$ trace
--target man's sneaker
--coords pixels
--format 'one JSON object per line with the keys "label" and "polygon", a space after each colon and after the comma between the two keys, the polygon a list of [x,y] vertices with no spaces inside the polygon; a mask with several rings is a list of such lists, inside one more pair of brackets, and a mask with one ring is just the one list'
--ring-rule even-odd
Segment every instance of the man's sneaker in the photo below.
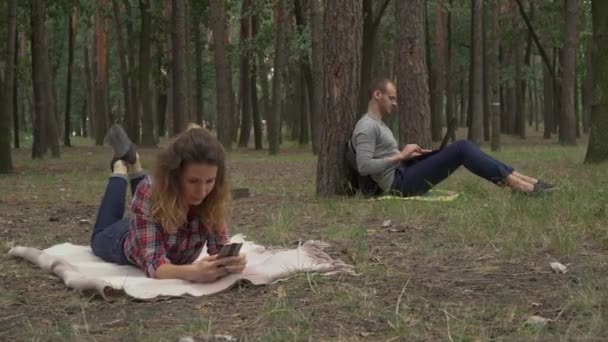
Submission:
{"label": "man's sneaker", "polygon": [[551,184],[539,179],[535,186],[536,187],[545,191],[553,191],[558,189],[558,187],[552,184]]}

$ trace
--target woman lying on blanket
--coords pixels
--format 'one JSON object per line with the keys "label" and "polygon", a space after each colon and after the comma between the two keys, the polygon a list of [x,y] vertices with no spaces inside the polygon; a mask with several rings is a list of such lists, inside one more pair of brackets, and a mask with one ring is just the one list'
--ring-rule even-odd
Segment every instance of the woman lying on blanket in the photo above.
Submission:
{"label": "woman lying on blanket", "polygon": [[[174,138],[159,155],[151,178],[144,173],[134,146],[120,126],[113,125],[107,135],[116,154],[111,163],[112,172],[101,203],[91,240],[91,247],[95,255],[106,261],[122,265],[135,265],[144,271],[147,276],[160,279],[181,279],[196,282],[212,282],[229,274],[242,272],[246,263],[244,255],[232,257],[218,258],[217,254],[222,245],[228,242],[226,220],[229,194],[223,146],[207,130],[194,125]],[[132,215],[125,218],[124,213],[127,183],[130,183],[133,198],[131,206]],[[206,243],[209,255],[194,263]]]}

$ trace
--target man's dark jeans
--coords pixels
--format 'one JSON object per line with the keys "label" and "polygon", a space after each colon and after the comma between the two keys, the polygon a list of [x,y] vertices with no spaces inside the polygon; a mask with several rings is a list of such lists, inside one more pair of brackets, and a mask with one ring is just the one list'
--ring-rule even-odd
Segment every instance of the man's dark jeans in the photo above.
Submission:
{"label": "man's dark jeans", "polygon": [[[123,245],[128,231],[130,222],[129,218],[124,216],[127,181],[125,177],[118,175],[112,175],[109,180],[98,212],[96,221],[91,239],[91,247],[94,254],[104,260],[110,262],[121,265],[130,264],[124,253]],[[132,196],[140,181],[146,176],[142,173],[130,179],[131,190]]]}
{"label": "man's dark jeans", "polygon": [[508,166],[486,154],[476,145],[468,140],[461,140],[447,146],[442,150],[428,156],[423,156],[417,160],[403,162],[395,171],[395,176],[391,191],[402,196],[412,196],[424,194],[431,188],[447,178],[457,169],[462,165],[466,167],[471,172],[495,184],[499,184],[515,170],[512,167]]}

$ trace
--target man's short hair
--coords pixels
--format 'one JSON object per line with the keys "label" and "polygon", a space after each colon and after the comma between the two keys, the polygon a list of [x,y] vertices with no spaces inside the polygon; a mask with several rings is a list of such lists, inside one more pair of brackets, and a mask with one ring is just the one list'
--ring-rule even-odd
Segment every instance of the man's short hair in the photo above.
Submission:
{"label": "man's short hair", "polygon": [[385,92],[388,84],[393,84],[393,81],[387,78],[379,78],[372,81],[368,89],[368,98],[370,101],[373,97],[374,92],[377,91]]}

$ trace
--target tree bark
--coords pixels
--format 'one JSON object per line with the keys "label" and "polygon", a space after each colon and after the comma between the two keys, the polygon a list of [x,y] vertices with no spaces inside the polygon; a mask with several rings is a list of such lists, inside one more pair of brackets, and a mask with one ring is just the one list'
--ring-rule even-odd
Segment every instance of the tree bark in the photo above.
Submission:
{"label": "tree bark", "polygon": [[36,1],[31,1],[31,22],[32,28],[31,38],[32,58],[32,78],[34,86],[35,117],[34,140],[32,155],[33,158],[43,158],[49,146],[51,149],[51,153],[53,157],[60,157],[59,140],[59,135],[55,112],[54,100],[52,94],[51,68],[49,63],[48,42],[47,32],[45,27],[46,15],[46,0],[40,0]]}
{"label": "tree bark", "polygon": [[16,0],[8,0],[7,5],[8,14],[7,27],[6,51],[4,81],[0,78],[0,115],[0,173],[11,173],[13,169],[11,146],[11,115],[13,111],[13,106],[14,78],[16,78],[16,61],[15,57],[17,18],[16,20],[17,5]]}
{"label": "tree bark", "polygon": [[601,0],[592,0],[593,39],[592,66],[594,74],[594,87],[591,112],[591,122],[589,143],[585,160],[586,163],[596,163],[608,161],[608,65],[605,61],[608,54],[608,2]]}
{"label": "tree bark", "polygon": [[425,1],[419,0],[409,0],[396,2],[396,22],[402,23],[402,28],[397,37],[397,52],[396,59],[400,61],[397,65],[396,75],[397,85],[397,93],[402,95],[398,97],[398,112],[400,132],[399,136],[401,144],[415,143],[425,148],[430,147],[431,138],[430,133],[430,102],[426,61],[425,40],[425,18],[424,13]]}
{"label": "tree bark", "polygon": [[522,47],[520,41],[517,37],[522,33],[516,20],[515,22],[513,45],[514,62],[515,70],[514,88],[515,100],[514,102],[515,106],[515,131],[512,133],[519,135],[520,138],[525,139],[526,137],[526,118],[524,110],[524,96],[523,89],[522,62],[523,58],[522,53]]}
{"label": "tree bark", "polygon": [[231,126],[233,113],[231,111],[231,106],[230,102],[232,99],[230,93],[231,89],[230,80],[230,74],[226,44],[226,27],[225,23],[226,17],[223,0],[210,0],[211,25],[213,30],[213,37],[216,79],[216,103],[218,135],[219,140],[228,151],[232,148]]}
{"label": "tree bark", "polygon": [[188,90],[186,55],[185,18],[185,0],[172,0],[172,19],[171,23],[172,27],[171,35],[172,41],[172,64],[173,94],[173,124],[171,134],[175,135],[185,130],[189,119]]}
{"label": "tree bark", "polygon": [[69,17],[68,26],[68,57],[67,76],[66,95],[66,99],[64,121],[64,146],[71,147],[70,135],[72,130],[71,125],[71,101],[72,79],[72,74],[74,55],[74,42],[76,30],[77,18],[77,8],[74,7]]}
{"label": "tree bark", "polygon": [[[349,0],[332,0],[326,2],[324,18],[325,25],[324,30],[325,34],[323,58],[325,67],[324,80],[324,113],[321,120],[321,141],[317,166],[316,189],[317,195],[325,197],[347,193],[348,189],[346,178],[348,168],[344,157],[346,150],[346,143],[350,138],[356,119],[354,114],[357,110],[360,81],[361,45],[361,30],[362,10],[360,2]],[[423,8],[420,6],[420,14],[423,19]]]}
{"label": "tree bark", "polygon": [[[300,57],[300,67],[304,83],[305,90],[302,91],[308,98],[303,100],[307,105],[307,109],[302,112],[306,114],[306,118],[301,118],[306,120],[306,133],[305,140],[308,145],[309,138],[308,129],[309,123],[313,120],[313,116],[316,111],[318,111],[311,107],[314,105],[313,82],[313,77],[310,62],[310,58],[307,52]],[[307,25],[304,14],[302,9],[301,0],[294,0],[294,12],[296,20],[297,29],[300,34],[304,34],[304,30]],[[302,135],[300,135],[303,139]],[[391,0],[384,0],[389,1]]]}
{"label": "tree bark", "polygon": [[299,88],[298,86],[299,95],[297,97],[299,101],[298,105],[299,109],[300,116],[299,123],[299,145],[303,146],[309,144],[309,111],[308,90],[306,78],[302,71],[300,74]]}
{"label": "tree bark", "polygon": [[[365,91],[372,81],[372,74],[374,62],[374,53],[376,49],[377,32],[385,11],[391,0],[374,1],[372,0],[363,0],[363,5],[362,9],[363,13],[363,27],[361,51],[362,60],[361,69],[361,76],[359,102],[359,109],[357,112],[365,113],[367,111],[368,95],[366,91]],[[374,3],[379,4],[379,8],[374,11]]]}
{"label": "tree bark", "polygon": [[[255,150],[259,150],[263,149],[263,142],[262,144],[263,135],[259,106],[257,87],[257,77],[258,73],[257,69],[257,65],[260,61],[260,55],[257,55],[257,61],[252,59],[251,68],[251,82],[250,80],[251,88],[252,110],[253,127],[254,135],[254,146]],[[257,15],[255,12],[252,16],[251,21],[252,35],[251,33],[252,40],[256,40],[258,28]],[[262,77],[266,77],[263,74]]]}
{"label": "tree bark", "polygon": [[543,111],[544,133],[544,139],[550,139],[552,133],[554,113],[554,103],[553,80],[549,69],[546,64],[543,64],[543,102]]}
{"label": "tree bark", "polygon": [[94,74],[95,90],[95,113],[96,117],[95,124],[95,144],[99,146],[103,145],[104,140],[108,124],[109,117],[108,92],[108,76],[109,72],[108,67],[108,28],[107,17],[105,13],[105,8],[107,8],[107,0],[101,0],[97,2],[95,18],[95,70]]}
{"label": "tree bark", "polygon": [[469,132],[469,139],[478,145],[483,140],[483,94],[482,92],[483,70],[482,27],[483,0],[472,0],[473,12],[473,27],[472,25],[473,35],[472,50],[473,76],[472,80],[473,85],[472,89],[473,93],[472,99],[471,124]]}
{"label": "tree bark", "polygon": [[251,102],[251,88],[250,61],[252,57],[251,49],[247,45],[251,35],[251,15],[247,13],[251,7],[251,0],[242,0],[241,13],[240,42],[241,46],[240,67],[240,97],[241,126],[238,147],[247,147],[250,137],[252,123]]}
{"label": "tree bark", "polygon": [[151,62],[151,36],[152,32],[151,21],[150,4],[149,0],[139,0],[141,23],[140,40],[139,55],[139,83],[138,88],[139,94],[138,98],[140,103],[138,105],[142,120],[141,141],[141,145],[146,146],[155,146],[156,142],[154,136],[154,114],[152,110],[152,101],[153,97],[150,85],[150,74],[152,73]]}
{"label": "tree bark", "polygon": [[483,60],[482,65],[482,91],[483,113],[483,141],[490,141],[491,137],[491,116],[490,101],[491,91],[489,83],[489,61],[492,53],[488,39],[488,26],[487,21],[486,10],[485,7],[482,11],[482,56]]}
{"label": "tree bark", "polygon": [[[446,84],[445,66],[446,62],[445,27],[445,15],[444,3],[440,2],[437,2],[436,10],[435,33],[436,57],[434,67],[434,104],[432,108],[432,118],[431,122],[432,138],[433,141],[440,141],[442,138],[442,121],[444,109],[444,95]],[[428,51],[426,55],[430,56],[430,51]]]}
{"label": "tree bark", "polygon": [[592,102],[592,93],[594,85],[592,57],[593,53],[593,41],[592,37],[588,37],[585,46],[585,78],[583,82],[582,96],[583,108],[583,133],[589,133],[590,125],[590,117]]}
{"label": "tree bark", "polygon": [[321,116],[324,111],[322,107],[323,103],[324,89],[323,90],[324,82],[323,45],[324,22],[323,20],[323,0],[311,0],[311,27],[312,73],[312,82],[313,80],[312,99],[310,102],[311,113],[310,118],[312,144],[312,150],[313,154],[317,155],[319,151],[320,137],[320,129],[319,124],[323,119]]}
{"label": "tree bark", "polygon": [[[21,120],[23,119],[19,114],[20,97],[19,94],[19,77],[13,76],[13,114],[13,130],[14,148],[20,148],[20,134]],[[20,39],[20,35],[16,26],[15,33],[16,38],[15,42],[14,65],[17,71],[19,61]],[[25,44],[25,42],[21,42],[21,44]],[[22,115],[24,114],[22,110]]]}
{"label": "tree bark", "polygon": [[201,124],[205,118],[204,112],[203,89],[203,44],[201,40],[201,22],[200,24],[201,17],[196,10],[192,10],[193,16],[193,21],[192,26],[195,55],[195,101],[196,107],[195,111],[196,115],[196,122]]}
{"label": "tree bark", "polygon": [[560,118],[559,137],[559,142],[563,145],[576,145],[575,116],[575,110],[574,95],[577,37],[578,7],[578,0],[565,0],[565,7],[566,11],[565,18],[565,40],[563,50],[563,79],[561,93],[563,108]]}
{"label": "tree bark", "polygon": [[138,80],[140,73],[135,61],[137,57],[137,50],[136,37],[133,31],[133,23],[135,19],[133,15],[132,16],[130,1],[125,1],[124,3],[127,16],[126,26],[127,32],[127,42],[132,42],[128,46],[128,71],[130,88],[131,104],[131,111],[128,117],[127,132],[130,138],[135,144],[141,143],[140,136],[141,125],[140,120],[140,106],[138,90]]}
{"label": "tree bark", "polygon": [[491,151],[499,151],[501,147],[500,108],[500,93],[499,70],[500,31],[499,24],[499,18],[501,13],[500,6],[496,1],[491,4],[491,36],[489,40],[490,44],[488,74],[490,86],[490,111],[492,127],[491,132]]}
{"label": "tree bark", "polygon": [[277,5],[277,23],[275,51],[274,70],[272,94],[272,112],[267,119],[268,129],[269,153],[275,156],[279,151],[279,145],[281,109],[281,90],[284,84],[282,79],[284,75],[284,68],[287,68],[287,62],[286,39],[285,31],[287,28],[287,5],[286,0],[278,0]]}
{"label": "tree bark", "polygon": [[[447,12],[447,36],[446,65],[446,76],[447,80],[446,99],[446,111],[447,123],[452,122],[452,118],[456,117],[456,103],[457,99],[456,94],[456,82],[453,71],[454,70],[453,59],[452,29],[454,24],[454,16],[451,10]],[[454,129],[450,139],[455,142],[455,133],[456,129]],[[449,0],[448,2],[450,9],[452,9],[453,0]]]}
{"label": "tree bark", "polygon": [[123,38],[120,10],[118,0],[112,0],[116,33],[116,43],[118,50],[119,67],[120,69],[124,106],[125,110],[123,118],[124,118],[125,129],[129,136],[134,139],[138,135],[134,130],[138,125],[134,124],[133,121],[138,116],[134,115],[137,109],[131,102],[132,101],[131,88],[129,84],[129,68],[127,64],[127,56]]}

